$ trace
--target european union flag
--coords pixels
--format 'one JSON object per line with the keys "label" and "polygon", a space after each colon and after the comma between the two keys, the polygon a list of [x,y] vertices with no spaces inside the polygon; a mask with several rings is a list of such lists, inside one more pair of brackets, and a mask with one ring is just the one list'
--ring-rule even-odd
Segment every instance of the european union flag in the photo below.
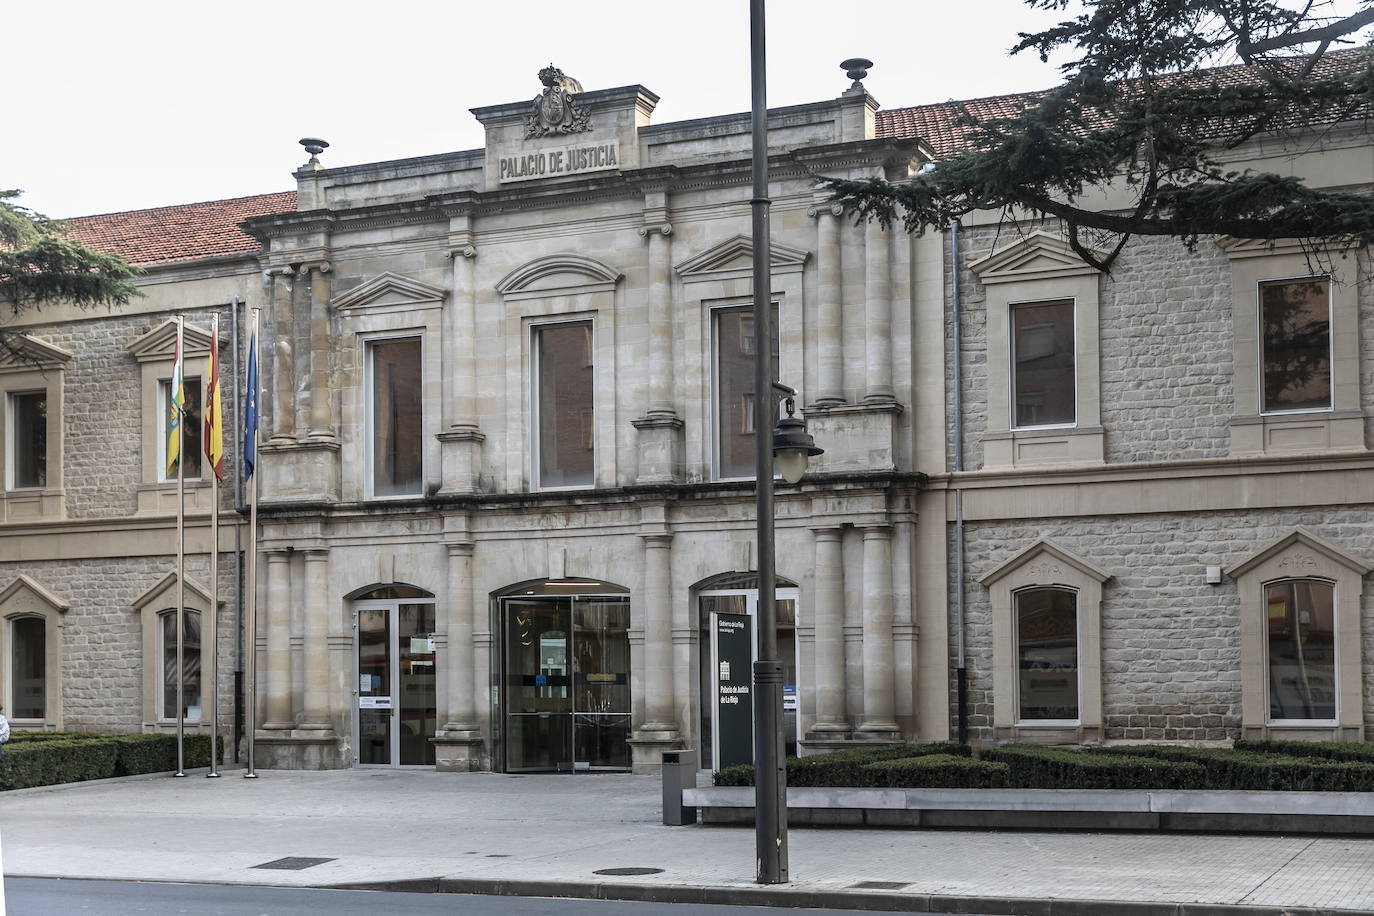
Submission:
{"label": "european union flag", "polygon": [[242,455],[243,475],[245,481],[251,478],[255,469],[255,449],[256,435],[259,423],[259,407],[258,402],[259,394],[257,356],[256,329],[250,339],[247,369],[246,396],[246,406],[244,422]]}

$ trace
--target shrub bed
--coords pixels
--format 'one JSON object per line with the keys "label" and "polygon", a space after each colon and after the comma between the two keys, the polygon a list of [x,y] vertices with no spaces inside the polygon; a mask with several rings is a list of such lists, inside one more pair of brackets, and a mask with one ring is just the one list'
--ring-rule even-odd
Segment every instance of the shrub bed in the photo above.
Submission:
{"label": "shrub bed", "polygon": [[[799,758],[791,758],[786,762],[788,786],[811,787],[873,785],[854,781],[863,778],[862,767],[875,762],[932,755],[942,755],[967,757],[972,753],[968,746],[952,742],[930,742],[914,744],[882,744]],[[755,770],[752,765],[738,765],[722,769],[715,776],[715,786],[753,786]]]}
{"label": "shrub bed", "polygon": [[[0,760],[0,790],[59,784],[120,776],[172,771],[176,770],[176,740],[174,735],[157,734],[112,736],[75,733],[35,733],[24,733],[35,737],[9,741]],[[207,735],[189,735],[184,738],[185,767],[189,768],[209,766],[210,761],[210,741]]]}
{"label": "shrub bed", "polygon": [[1104,754],[1095,750],[1025,745],[1013,745],[985,750],[982,758],[1007,763],[1010,771],[1010,786],[1018,788],[1059,789],[1186,789],[1201,788],[1205,781],[1205,770],[1198,762],[1176,761],[1147,756]]}
{"label": "shrub bed", "polygon": [[1009,768],[1005,763],[972,759],[968,757],[942,753],[916,757],[880,761],[864,765],[860,771],[868,781],[862,785],[889,788],[1004,788],[1009,782]]}
{"label": "shrub bed", "polygon": [[1266,754],[1277,754],[1292,757],[1313,757],[1344,761],[1374,763],[1374,744],[1351,742],[1323,742],[1237,739],[1234,743],[1235,749]]}
{"label": "shrub bed", "polygon": [[[1133,746],[1101,749],[1108,755],[1130,754],[1175,762],[1192,762],[1204,767],[1206,778],[1202,788],[1214,790],[1287,791],[1374,791],[1374,759],[1367,757],[1362,760],[1338,759],[1314,755],[1298,756],[1286,753],[1266,753],[1246,747],[1228,748],[1201,748],[1162,746]],[[1286,745],[1290,742],[1271,742]]]}

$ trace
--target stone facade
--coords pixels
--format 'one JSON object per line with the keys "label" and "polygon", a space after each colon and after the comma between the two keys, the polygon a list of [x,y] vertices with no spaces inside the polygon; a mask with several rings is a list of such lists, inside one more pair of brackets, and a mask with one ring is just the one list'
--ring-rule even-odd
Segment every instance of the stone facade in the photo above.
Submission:
{"label": "stone facade", "polygon": [[[720,470],[726,427],[719,312],[750,302],[748,118],[652,125],[653,92],[634,86],[576,93],[566,132],[539,136],[529,101],[473,109],[487,130],[485,149],[331,170],[313,159],[296,172],[295,206],[262,207],[240,225],[254,244],[150,265],[143,297],[115,315],[46,308],[21,327],[54,375],[0,366],[7,392],[45,385],[60,443],[44,493],[7,491],[0,508],[0,617],[45,619],[60,702],[31,727],[125,731],[170,727],[148,701],[150,633],[172,563],[172,486],[156,474],[156,382],[168,368],[166,319],[184,314],[202,358],[211,311],[245,328],[259,314],[262,377],[256,632],[247,632],[240,567],[252,557],[232,491],[221,492],[219,676],[222,720],[252,718],[259,766],[432,765],[444,770],[609,767],[651,771],[669,747],[721,748],[728,667],[720,621],[753,619],[754,489]],[[1374,709],[1374,599],[1363,594],[1371,541],[1374,308],[1365,252],[1298,270],[1291,251],[1224,241],[1135,240],[1106,277],[1073,260],[1053,224],[999,225],[995,214],[917,237],[850,222],[813,188],[812,174],[905,177],[945,151],[902,136],[861,86],[833,100],[771,112],[772,291],[779,315],[779,370],[824,452],[799,485],[777,488],[777,556],[790,665],[789,739],[801,754],[872,740],[1223,741],[1243,735],[1362,738]],[[1330,271],[1334,409],[1269,417],[1255,401],[1253,282]],[[1293,580],[1331,583],[1339,604],[1335,717],[1298,723],[1265,715],[1262,587]],[[1011,411],[1011,308],[1042,301],[1073,302],[1073,422],[1019,428]],[[590,468],[579,486],[541,485],[538,335],[553,327],[586,328],[579,367],[592,369],[577,429]],[[1072,716],[1021,718],[1017,687],[1029,669],[1012,608],[1028,589],[1074,596]],[[1319,186],[1366,187],[1374,176],[1350,173],[1340,152],[1369,148],[1365,135],[1335,129],[1300,158]],[[188,505],[188,584],[204,603],[210,494],[195,483]],[[400,421],[374,359],[392,341],[418,342]],[[404,441],[414,474],[388,493],[378,483],[387,442]],[[258,705],[243,711],[233,687],[254,652]]]}

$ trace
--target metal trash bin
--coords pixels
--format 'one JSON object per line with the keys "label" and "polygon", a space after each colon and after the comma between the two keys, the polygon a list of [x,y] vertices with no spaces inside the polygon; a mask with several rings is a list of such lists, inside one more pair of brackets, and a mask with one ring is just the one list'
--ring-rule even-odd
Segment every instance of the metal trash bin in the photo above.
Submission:
{"label": "metal trash bin", "polygon": [[695,824],[697,820],[697,808],[682,805],[682,789],[696,787],[697,765],[697,753],[693,750],[664,751],[662,766],[663,824],[673,826]]}

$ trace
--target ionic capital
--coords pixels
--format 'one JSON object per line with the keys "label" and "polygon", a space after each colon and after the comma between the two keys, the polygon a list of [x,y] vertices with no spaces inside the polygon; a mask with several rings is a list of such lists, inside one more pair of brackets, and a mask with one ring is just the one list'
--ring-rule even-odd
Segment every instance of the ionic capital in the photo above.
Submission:
{"label": "ionic capital", "polygon": [[665,223],[648,225],[642,227],[637,230],[638,234],[642,237],[647,237],[654,233],[658,233],[665,237],[670,236],[674,230],[670,223],[664,222]]}
{"label": "ionic capital", "polygon": [[832,203],[827,205],[823,204],[810,207],[807,211],[808,218],[816,218],[824,214],[828,214],[835,217],[839,217],[843,214],[844,210],[843,206],[838,203]]}

